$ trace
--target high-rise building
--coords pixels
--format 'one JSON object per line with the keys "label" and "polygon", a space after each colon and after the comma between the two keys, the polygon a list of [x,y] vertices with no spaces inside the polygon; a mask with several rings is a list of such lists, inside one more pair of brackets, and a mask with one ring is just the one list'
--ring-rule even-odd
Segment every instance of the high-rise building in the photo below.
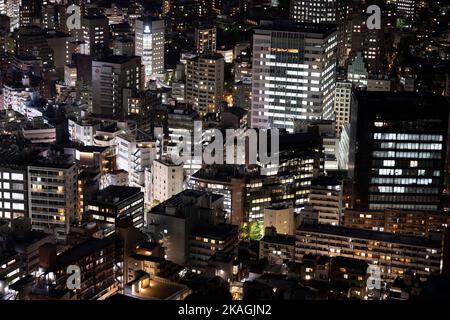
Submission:
{"label": "high-rise building", "polygon": [[291,19],[292,19],[298,22],[307,23],[331,23],[337,25],[338,46],[338,57],[343,58],[347,55],[347,38],[350,30],[349,29],[348,19],[350,10],[349,11],[350,0],[291,0]]}
{"label": "high-rise building", "polygon": [[386,56],[386,52],[389,47],[388,37],[385,31],[387,27],[387,19],[383,20],[382,29],[369,29],[366,25],[367,16],[363,14],[355,14],[351,20],[351,56],[353,57],[359,51],[361,51],[366,62],[369,73],[377,74],[385,71],[387,63]]}
{"label": "high-rise building", "polygon": [[53,66],[53,53],[45,37],[43,30],[39,27],[29,25],[31,26],[23,26],[18,29],[14,31],[15,45],[16,45],[15,52],[18,56],[25,57],[31,57],[38,58],[42,60],[42,64],[44,69],[51,69]]}
{"label": "high-rise building", "polygon": [[6,148],[2,146],[0,153],[0,218],[10,220],[21,217],[28,217],[28,194],[27,171],[27,166],[30,161],[29,157],[24,157],[19,150],[15,150],[12,148]]}
{"label": "high-rise building", "polygon": [[40,2],[33,0],[21,0],[20,5],[19,18],[19,22],[20,26],[23,26],[30,25],[40,20],[41,14],[41,7]]}
{"label": "high-rise building", "polygon": [[216,51],[216,28],[214,27],[199,27],[195,29],[195,48],[197,53],[199,54],[208,53],[212,53]]}
{"label": "high-rise building", "polygon": [[115,56],[111,56],[106,58],[98,60],[92,62],[92,87],[93,113],[105,116],[124,117],[129,109],[124,107],[124,89],[130,89],[133,91],[138,91],[142,89],[142,74],[141,61],[140,57]]}
{"label": "high-rise building", "polygon": [[347,68],[347,80],[353,84],[354,84],[356,88],[360,88],[367,87],[368,77],[368,72],[364,58],[361,51],[358,51],[355,56],[349,64]]}
{"label": "high-rise building", "polygon": [[145,81],[146,85],[153,76],[157,74],[162,74],[164,70],[164,47],[165,29],[164,20],[158,19],[149,16],[140,18],[135,21],[135,55],[140,57],[145,70]]}
{"label": "high-rise building", "polygon": [[405,20],[406,24],[407,25],[411,26],[411,25],[414,20],[416,11],[419,1],[417,0],[387,0],[386,3],[390,3],[395,5],[397,12],[398,17]]}
{"label": "high-rise building", "polygon": [[70,229],[70,225],[74,222],[76,213],[77,205],[76,199],[77,173],[76,166],[70,156],[62,155],[51,155],[48,157],[35,160],[28,167],[28,202],[29,214],[33,229],[45,231],[43,232],[54,234],[58,241],[64,241]]}
{"label": "high-rise building", "polygon": [[337,39],[335,26],[319,24],[307,24],[285,25],[280,24],[263,26],[256,29],[253,38],[252,102],[251,123],[252,128],[285,128],[292,132],[295,120],[302,119],[331,119],[333,115],[333,104],[336,60],[335,52]]}
{"label": "high-rise building", "polygon": [[81,47],[81,53],[87,55],[102,56],[108,47],[110,39],[110,33],[108,19],[104,16],[83,16],[81,23],[81,35],[80,40],[85,42]]}
{"label": "high-rise building", "polygon": [[444,188],[444,177],[448,136],[449,106],[444,97],[421,93],[364,92],[360,91],[355,93],[355,98],[352,104],[353,111],[351,118],[350,149],[349,163],[350,175],[354,179],[352,203],[355,209],[366,210],[402,209],[407,210],[432,211],[442,209],[441,198]]}
{"label": "high-rise building", "polygon": [[334,109],[336,125],[335,124],[336,136],[339,137],[342,130],[342,128],[345,124],[350,122],[351,106],[352,83],[348,82],[337,82],[335,88]]}
{"label": "high-rise building", "polygon": [[194,110],[198,111],[202,116],[210,112],[217,112],[219,105],[223,98],[224,87],[224,59],[222,55],[218,54],[205,54],[187,60],[186,73],[186,100],[193,105]]}

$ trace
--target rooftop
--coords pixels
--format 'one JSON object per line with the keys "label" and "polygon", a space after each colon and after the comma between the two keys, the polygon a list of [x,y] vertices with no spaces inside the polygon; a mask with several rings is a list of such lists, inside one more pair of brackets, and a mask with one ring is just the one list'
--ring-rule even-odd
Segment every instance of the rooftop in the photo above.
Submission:
{"label": "rooftop", "polygon": [[126,63],[138,57],[134,56],[127,56],[111,55],[111,56],[103,58],[93,61],[93,63],[96,62],[101,62],[117,64],[121,64]]}
{"label": "rooftop", "polygon": [[441,241],[418,237],[408,236],[391,233],[359,229],[321,224],[301,224],[297,230],[304,232],[309,232],[340,236],[354,238],[358,238],[370,240],[374,240],[384,242],[396,243],[429,248],[441,248]]}
{"label": "rooftop", "polygon": [[223,223],[219,223],[219,224],[209,227],[199,228],[192,232],[193,237],[198,236],[213,239],[221,240],[231,235],[236,234],[237,234],[238,230],[238,226],[236,225],[229,224]]}
{"label": "rooftop", "polygon": [[64,155],[51,155],[47,157],[42,157],[37,159],[30,164],[30,167],[41,167],[50,168],[67,169],[71,168],[74,164],[73,158],[72,156],[63,154]]}
{"label": "rooftop", "polygon": [[125,289],[125,294],[132,297],[145,300],[167,300],[176,298],[176,296],[183,293],[183,292],[188,293],[188,288],[184,285],[179,284],[160,277],[150,276],[147,274],[143,273],[145,274],[126,284]]}
{"label": "rooftop", "polygon": [[280,20],[272,21],[266,20],[268,21],[261,21],[261,26],[254,29],[257,34],[259,30],[296,32],[322,34],[326,36],[336,31],[336,26],[332,24],[312,23],[296,23],[290,20]]}
{"label": "rooftop", "polygon": [[97,192],[93,197],[93,202],[100,203],[104,203],[110,205],[116,205],[125,201],[137,195],[142,195],[140,188],[136,187],[121,186],[115,185],[111,185]]}
{"label": "rooftop", "polygon": [[274,235],[266,235],[259,241],[264,242],[273,243],[287,245],[294,246],[295,244],[295,240],[296,240],[295,236],[289,235],[280,234],[276,234]]}
{"label": "rooftop", "polygon": [[57,260],[58,266],[63,267],[67,266],[80,260],[81,259],[99,251],[108,246],[116,244],[114,237],[107,237],[102,239],[94,238],[90,239],[72,248],[57,256]]}

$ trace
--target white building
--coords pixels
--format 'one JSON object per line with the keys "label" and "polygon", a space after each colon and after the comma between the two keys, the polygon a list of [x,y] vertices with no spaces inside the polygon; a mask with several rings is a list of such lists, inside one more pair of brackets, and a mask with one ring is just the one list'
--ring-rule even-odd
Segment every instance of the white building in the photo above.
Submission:
{"label": "white building", "polygon": [[[24,217],[28,216],[28,199],[26,171],[26,166],[16,165],[12,163],[2,164],[0,167],[0,218],[11,220],[20,217]],[[4,160],[9,159],[13,161],[18,157],[9,158],[8,151],[4,150],[0,155]]]}
{"label": "white building", "polygon": [[94,137],[96,133],[100,128],[100,123],[95,121],[83,120],[78,121],[73,119],[68,119],[68,123],[69,139],[74,142],[78,142],[84,145],[89,146],[94,146]]}
{"label": "white building", "polygon": [[3,104],[3,109],[11,109],[22,114],[26,115],[25,111],[26,107],[25,102],[30,100],[38,96],[37,90],[26,86],[18,85],[10,85],[4,84],[2,92]]}
{"label": "white building", "polygon": [[145,81],[146,85],[153,76],[164,72],[164,45],[165,31],[164,20],[157,19],[152,17],[143,17],[135,20],[135,55],[142,58],[142,64],[144,65],[145,73]]}
{"label": "white building", "polygon": [[151,203],[152,205],[163,202],[168,199],[177,194],[183,190],[184,175],[183,168],[183,164],[179,164],[177,165],[168,159],[162,159],[153,161],[152,169],[151,173],[152,177]]}
{"label": "white building", "polygon": [[336,49],[337,41],[336,28],[330,25],[298,25],[268,25],[255,29],[253,42],[251,128],[285,128],[292,132],[295,120],[332,119],[336,68]]}
{"label": "white building", "polygon": [[145,170],[151,167],[153,162],[156,158],[157,154],[157,145],[156,141],[146,134],[140,131],[128,134],[121,134],[116,137],[117,149],[117,170],[126,170],[129,174],[129,178],[128,185],[134,187],[138,187],[145,188]]}

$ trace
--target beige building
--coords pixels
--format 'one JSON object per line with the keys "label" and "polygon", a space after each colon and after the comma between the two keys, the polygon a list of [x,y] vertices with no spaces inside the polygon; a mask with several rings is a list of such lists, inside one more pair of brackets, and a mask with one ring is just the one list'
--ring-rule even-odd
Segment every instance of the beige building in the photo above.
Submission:
{"label": "beige building", "polygon": [[165,201],[183,190],[184,173],[183,172],[183,164],[176,165],[171,161],[162,159],[153,161],[152,170],[152,181],[151,200],[151,204],[160,203]]}
{"label": "beige building", "polygon": [[211,53],[216,51],[216,28],[214,27],[201,27],[195,29],[195,44],[196,52],[199,54],[207,53]]}
{"label": "beige building", "polygon": [[351,105],[352,83],[350,82],[337,82],[335,90],[334,109],[336,125],[335,128],[336,132],[336,136],[339,137],[341,132],[344,125],[350,122],[351,109]]}
{"label": "beige building", "polygon": [[264,228],[271,227],[275,227],[278,234],[289,235],[295,235],[295,227],[294,211],[293,207],[283,206],[272,206],[264,209]]}
{"label": "beige building", "polygon": [[192,104],[195,110],[199,112],[202,116],[209,112],[217,112],[219,103],[223,100],[224,70],[224,59],[222,55],[218,54],[205,54],[187,60],[186,79],[186,98],[187,102]]}

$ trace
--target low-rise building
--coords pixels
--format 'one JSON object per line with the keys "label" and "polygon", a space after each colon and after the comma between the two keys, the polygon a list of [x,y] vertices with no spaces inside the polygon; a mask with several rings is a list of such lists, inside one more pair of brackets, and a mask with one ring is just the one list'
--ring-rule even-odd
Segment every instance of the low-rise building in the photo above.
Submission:
{"label": "low-rise building", "polygon": [[384,281],[391,282],[397,277],[410,270],[422,278],[426,278],[432,273],[441,273],[444,267],[442,240],[399,235],[388,233],[320,224],[303,224],[297,229],[296,234],[295,261],[301,262],[305,254],[314,254],[332,257],[340,256],[362,260],[379,268],[381,277]]}

